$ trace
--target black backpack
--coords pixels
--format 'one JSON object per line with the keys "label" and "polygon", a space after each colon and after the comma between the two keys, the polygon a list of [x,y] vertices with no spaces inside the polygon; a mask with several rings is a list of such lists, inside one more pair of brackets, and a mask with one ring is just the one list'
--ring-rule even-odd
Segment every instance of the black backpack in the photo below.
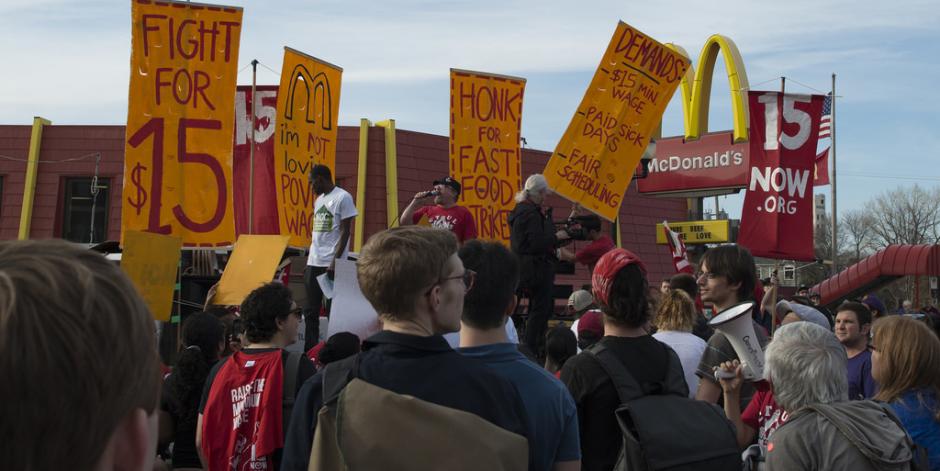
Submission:
{"label": "black backpack", "polygon": [[615,412],[623,437],[623,445],[614,471],[656,471],[660,470],[681,471],[738,470],[742,468],[741,453],[738,447],[735,428],[717,405],[687,398],[688,387],[677,386],[678,380],[684,385],[681,364],[675,352],[663,343],[669,359],[665,380],[649,390],[644,389],[629,372],[614,352],[599,343],[585,351],[596,358],[613,382],[622,404]]}

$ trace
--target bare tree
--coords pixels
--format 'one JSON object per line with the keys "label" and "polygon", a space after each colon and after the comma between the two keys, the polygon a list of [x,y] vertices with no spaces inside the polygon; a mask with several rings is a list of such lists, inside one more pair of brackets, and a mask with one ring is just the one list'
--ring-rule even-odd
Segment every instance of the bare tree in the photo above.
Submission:
{"label": "bare tree", "polygon": [[940,238],[940,187],[927,190],[915,184],[913,187],[899,187],[875,197],[868,206],[873,222],[871,227],[875,243],[881,247],[894,244],[936,244]]}
{"label": "bare tree", "polygon": [[875,238],[877,237],[873,231],[874,219],[870,213],[862,210],[851,210],[845,212],[841,219],[841,223],[839,226],[839,234],[845,234],[848,248],[847,263],[856,263],[866,256],[868,256],[874,250]]}

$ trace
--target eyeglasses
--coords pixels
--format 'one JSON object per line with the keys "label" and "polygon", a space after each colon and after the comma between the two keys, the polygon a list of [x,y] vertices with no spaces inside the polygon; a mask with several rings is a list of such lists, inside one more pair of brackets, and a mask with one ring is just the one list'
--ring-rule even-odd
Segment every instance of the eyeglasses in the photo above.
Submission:
{"label": "eyeglasses", "polygon": [[705,278],[710,280],[718,277],[722,275],[720,275],[715,273],[709,272],[700,271],[695,273],[695,279],[697,280],[704,276]]}
{"label": "eyeglasses", "polygon": [[295,315],[302,318],[302,314],[303,308],[299,307],[295,307],[297,308],[292,309],[287,313],[290,315]]}
{"label": "eyeglasses", "polygon": [[463,274],[451,277],[441,278],[438,284],[442,283],[445,281],[457,279],[462,279],[465,287],[466,292],[469,292],[472,288],[475,282],[476,272],[470,269],[466,269]]}

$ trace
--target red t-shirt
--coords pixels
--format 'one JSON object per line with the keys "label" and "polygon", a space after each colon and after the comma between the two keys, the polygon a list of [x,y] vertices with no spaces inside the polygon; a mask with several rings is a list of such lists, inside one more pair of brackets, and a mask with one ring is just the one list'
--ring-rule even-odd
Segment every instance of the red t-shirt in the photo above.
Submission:
{"label": "red t-shirt", "polygon": [[749,426],[758,432],[758,443],[762,446],[766,447],[771,436],[777,428],[788,420],[789,414],[778,406],[771,391],[758,389],[748,405],[741,415],[742,421]]}
{"label": "red t-shirt", "polygon": [[606,235],[602,235],[602,236],[576,252],[575,257],[577,262],[586,265],[592,270],[599,258],[615,247],[614,243],[610,237]]}
{"label": "red t-shirt", "polygon": [[427,215],[429,223],[432,227],[446,229],[452,231],[456,236],[460,243],[477,237],[477,230],[475,222],[472,215],[468,209],[462,206],[454,206],[450,208],[446,208],[436,205],[422,207],[415,212],[412,217],[413,223],[417,223],[424,215]]}
{"label": "red t-shirt", "polygon": [[207,398],[203,416],[202,451],[206,458],[209,471],[274,470],[273,453],[283,446],[282,409],[283,368],[280,349],[262,354],[246,354],[236,351],[217,373]]}

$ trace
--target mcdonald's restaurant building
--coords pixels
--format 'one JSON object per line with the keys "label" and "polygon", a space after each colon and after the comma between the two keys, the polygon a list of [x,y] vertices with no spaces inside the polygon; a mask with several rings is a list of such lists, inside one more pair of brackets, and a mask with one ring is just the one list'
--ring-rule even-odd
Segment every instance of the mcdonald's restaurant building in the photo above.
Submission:
{"label": "mcdonald's restaurant building", "polygon": [[[23,216],[32,127],[27,125],[1,125],[0,130],[0,239],[33,238],[62,238],[86,244],[119,239],[122,206],[140,197],[131,190],[125,192],[124,167],[125,127],[104,125],[45,125],[39,140],[33,203]],[[430,188],[432,181],[448,174],[448,137],[406,130],[394,131],[397,183],[392,189],[387,184],[386,128],[365,127],[367,150],[362,155],[366,162],[364,210],[353,224],[362,224],[365,238],[390,226],[390,212],[400,213],[416,193]],[[671,255],[666,246],[656,244],[656,223],[666,220],[683,220],[689,217],[686,198],[646,197],[639,195],[635,181],[628,189],[619,213],[619,236],[622,246],[637,253],[647,265],[651,286],[674,273]],[[343,126],[339,131],[335,174],[338,185],[357,195],[361,128]],[[552,153],[533,149],[522,149],[522,176],[541,172]],[[591,281],[586,267],[577,266],[573,274],[557,276],[559,303],[567,287],[577,289]],[[552,195],[547,202],[553,206],[554,220],[562,220],[570,213],[571,203]],[[604,229],[617,241],[617,228],[605,222]],[[235,188],[235,198],[247,198],[247,189]],[[398,208],[392,207],[390,193],[397,196]],[[294,270],[294,277],[302,276],[302,270]]]}

